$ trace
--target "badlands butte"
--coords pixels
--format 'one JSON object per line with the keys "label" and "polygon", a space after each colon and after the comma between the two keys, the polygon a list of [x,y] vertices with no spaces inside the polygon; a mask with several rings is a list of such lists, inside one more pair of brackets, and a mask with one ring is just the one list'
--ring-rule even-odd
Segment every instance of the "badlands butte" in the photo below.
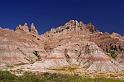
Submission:
{"label": "badlands butte", "polygon": [[56,28],[53,28],[49,31],[41,35],[39,35],[37,30],[33,23],[32,23],[30,27],[26,24],[17,26],[16,30],[4,29],[0,28],[0,69],[3,70],[7,70],[14,74],[19,75],[23,74],[24,72],[43,73],[52,73],[71,74],[92,77],[103,77],[110,78],[108,77],[119,78],[124,78],[124,36],[121,35],[113,32],[112,34],[105,32],[100,32],[95,26],[90,23],[88,24],[84,24],[83,22],[79,22],[75,20],[70,20],[70,21],[63,25]]}

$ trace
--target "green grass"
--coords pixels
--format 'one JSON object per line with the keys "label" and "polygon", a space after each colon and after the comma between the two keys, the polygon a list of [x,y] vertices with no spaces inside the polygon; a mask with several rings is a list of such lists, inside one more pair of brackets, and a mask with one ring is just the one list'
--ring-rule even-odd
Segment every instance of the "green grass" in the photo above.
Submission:
{"label": "green grass", "polygon": [[47,73],[41,74],[36,75],[31,73],[26,73],[22,76],[16,76],[10,73],[11,72],[4,71],[0,71],[0,82],[124,82],[124,81],[120,80],[109,79],[101,78],[92,79],[90,78],[83,78],[80,76],[75,76],[73,75],[74,76],[69,75],[57,74],[51,74]]}

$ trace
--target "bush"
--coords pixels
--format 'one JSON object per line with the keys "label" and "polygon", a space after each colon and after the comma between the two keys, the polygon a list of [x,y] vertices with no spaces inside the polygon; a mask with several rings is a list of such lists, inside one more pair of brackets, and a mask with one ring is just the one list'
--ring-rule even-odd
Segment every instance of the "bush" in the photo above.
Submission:
{"label": "bush", "polygon": [[108,54],[109,52],[110,54],[110,56],[115,59],[116,59],[117,55],[118,55],[115,50],[109,50]]}

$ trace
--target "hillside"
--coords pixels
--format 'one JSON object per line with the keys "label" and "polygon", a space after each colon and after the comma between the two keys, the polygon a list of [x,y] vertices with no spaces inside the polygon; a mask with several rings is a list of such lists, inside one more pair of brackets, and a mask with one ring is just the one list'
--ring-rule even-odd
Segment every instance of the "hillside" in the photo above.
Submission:
{"label": "hillside", "polygon": [[99,73],[108,73],[117,74],[123,73],[124,69],[124,37],[114,32],[111,34],[104,32],[100,32],[95,26],[90,23],[88,24],[84,24],[83,22],[79,22],[75,20],[70,20],[70,21],[65,24],[65,25],[57,27],[58,28],[53,28],[49,31],[41,35],[38,34],[38,32],[33,23],[30,27],[25,23],[23,26],[19,25],[16,29],[15,31],[7,29],[0,29],[0,68],[3,69],[7,69],[11,71],[13,73],[17,74],[21,71],[22,72],[28,71],[35,72],[39,72],[60,73],[68,73],[73,74],[71,73],[82,75],[85,73],[89,74],[90,73],[94,74]]}

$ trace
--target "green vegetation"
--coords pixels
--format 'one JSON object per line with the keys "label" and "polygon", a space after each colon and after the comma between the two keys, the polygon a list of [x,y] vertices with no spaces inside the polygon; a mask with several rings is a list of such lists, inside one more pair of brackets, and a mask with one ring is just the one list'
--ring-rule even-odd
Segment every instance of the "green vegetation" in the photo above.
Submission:
{"label": "green vegetation", "polygon": [[115,50],[110,50],[109,53],[110,53],[112,58],[116,59],[117,55],[118,55]]}
{"label": "green vegetation", "polygon": [[88,78],[83,78],[80,76],[75,76],[73,75],[74,76],[69,75],[57,74],[48,74],[50,73],[38,74],[38,75],[31,73],[26,73],[22,76],[16,76],[10,73],[11,72],[4,71],[0,71],[0,82],[124,82],[124,81],[120,80],[109,79],[101,78],[92,79]]}
{"label": "green vegetation", "polygon": [[114,59],[116,59],[118,55],[118,49],[116,45],[115,46],[111,46],[109,50],[107,47],[106,52],[110,54],[107,54]]}
{"label": "green vegetation", "polygon": [[74,65],[70,66],[61,67],[53,69],[52,68],[49,70],[53,70],[62,71],[69,72],[73,73],[75,70],[79,68],[78,66]]}

